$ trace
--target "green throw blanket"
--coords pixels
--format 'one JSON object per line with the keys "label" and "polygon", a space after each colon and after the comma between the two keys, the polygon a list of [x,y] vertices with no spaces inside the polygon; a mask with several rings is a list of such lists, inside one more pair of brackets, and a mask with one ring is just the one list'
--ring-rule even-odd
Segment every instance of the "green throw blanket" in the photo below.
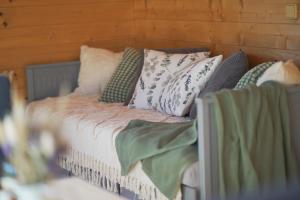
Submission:
{"label": "green throw blanket", "polygon": [[[287,105],[287,97],[285,89],[277,84],[267,84],[261,87],[252,86],[246,89],[234,91],[230,90],[226,90],[215,94],[210,95],[214,103],[213,111],[216,118],[216,125],[218,133],[219,164],[220,186],[221,198],[229,194],[237,194],[242,191],[252,191],[262,186],[266,186],[270,184],[279,184],[286,185],[286,183],[296,177],[296,166],[294,153],[292,153],[289,124],[289,117]],[[197,138],[196,121],[185,122],[181,123],[157,123],[138,120],[133,120],[128,125],[116,138],[116,148],[121,165],[122,171],[122,175],[127,175],[136,162],[141,161],[143,169],[152,181],[164,195],[170,199],[174,198],[180,186],[182,174],[186,168],[197,160],[197,148],[196,144]]]}
{"label": "green throw blanket", "polygon": [[128,125],[116,138],[116,148],[121,165],[122,171],[122,175],[127,175],[137,161],[142,161],[142,167],[144,171],[164,195],[170,199],[173,199],[176,195],[181,183],[181,177],[186,168],[197,161],[197,146],[191,144],[195,144],[197,140],[196,122],[194,121],[178,123],[164,123],[148,122],[140,120],[133,120]]}
{"label": "green throw blanket", "polygon": [[289,120],[289,116],[286,91],[284,87],[276,83],[269,82],[260,87],[252,86],[243,90],[233,91],[222,91],[214,95],[210,95],[214,103],[214,112],[216,119],[216,125],[218,134],[219,156],[219,163],[220,195],[223,199],[227,195],[235,195],[242,191],[245,192],[252,192],[257,189],[272,186],[285,186],[291,181],[296,181],[297,175],[297,169],[295,155],[291,146],[291,142]]}

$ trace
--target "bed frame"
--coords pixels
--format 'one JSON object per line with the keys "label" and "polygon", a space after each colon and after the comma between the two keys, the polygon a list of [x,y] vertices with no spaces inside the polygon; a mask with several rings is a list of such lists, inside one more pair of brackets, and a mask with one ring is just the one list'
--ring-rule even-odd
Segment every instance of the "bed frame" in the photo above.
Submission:
{"label": "bed frame", "polygon": [[[200,188],[192,188],[182,184],[183,199],[188,200],[209,200],[217,198],[218,200],[218,187],[219,183],[218,176],[218,152],[216,148],[217,146],[217,133],[212,123],[213,121],[212,109],[214,105],[211,99],[207,98],[196,100],[198,112],[198,132],[199,168]],[[72,91],[76,88],[79,71],[80,63],[79,61],[72,61],[74,62],[57,63],[53,64],[31,65],[26,70],[27,75],[28,97],[29,102],[42,99],[48,97],[58,96],[60,88],[62,84],[68,85]],[[300,86],[288,87],[288,97],[290,113],[290,118],[293,141],[300,141],[300,123],[296,123],[300,118]],[[135,194],[123,188],[120,187],[119,194],[130,199],[138,199]],[[294,145],[296,149],[297,161],[300,161],[300,145]]]}
{"label": "bed frame", "polygon": [[64,85],[68,87],[73,91],[77,86],[77,82],[80,66],[80,61],[71,61],[73,62],[68,62],[49,64],[31,65],[26,68],[27,84],[27,97],[28,103],[35,100],[39,100],[48,97],[53,97],[58,96],[61,86]]}
{"label": "bed frame", "polygon": [[[69,87],[72,92],[77,86],[77,82],[79,71],[80,65],[80,61],[72,61],[70,62],[57,63],[49,64],[29,65],[26,69],[27,81],[27,97],[28,103],[32,101],[39,100],[49,97],[55,97],[59,95],[59,92],[62,85]],[[192,187],[182,184],[181,187],[184,200],[199,200],[199,188]],[[132,200],[138,200],[138,196],[125,188],[121,188],[117,186],[119,191],[118,191],[120,195]]]}
{"label": "bed frame", "polygon": [[[219,189],[218,187],[219,183],[218,177],[218,151],[215,147],[217,146],[218,136],[217,132],[212,122],[214,121],[212,112],[214,105],[212,99],[206,97],[206,98],[196,100],[197,104],[198,120],[198,143],[199,161],[200,169],[199,167],[200,187],[200,194],[201,200],[219,199],[218,193]],[[288,99],[290,119],[291,132],[292,140],[296,155],[297,163],[300,163],[300,147],[297,141],[300,141],[300,125],[299,121],[300,117],[300,86],[292,86],[287,89],[288,95]],[[298,165],[299,169],[298,170],[300,173],[300,165]]]}

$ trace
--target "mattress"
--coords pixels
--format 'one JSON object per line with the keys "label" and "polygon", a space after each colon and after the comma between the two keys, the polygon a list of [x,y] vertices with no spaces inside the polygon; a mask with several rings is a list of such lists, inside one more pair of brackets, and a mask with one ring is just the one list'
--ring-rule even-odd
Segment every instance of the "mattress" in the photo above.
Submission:
{"label": "mattress", "polygon": [[[50,98],[29,104],[27,111],[30,119],[37,125],[41,125],[48,121],[62,122],[61,133],[69,145],[68,151],[61,157],[59,163],[62,167],[95,184],[105,185],[110,190],[115,190],[114,183],[120,183],[121,187],[124,187],[138,194],[142,199],[152,199],[155,195],[155,199],[166,199],[157,189],[148,177],[142,170],[141,163],[137,163],[128,176],[124,177],[119,176],[121,169],[115,147],[115,139],[122,129],[125,128],[129,121],[134,119],[138,119],[156,122],[180,122],[188,120],[187,118],[175,117],[150,110],[130,109],[120,104],[108,104],[98,102],[97,96],[79,96],[72,94],[64,97]],[[187,169],[183,176],[182,183],[191,187],[198,187],[199,177],[198,168],[198,164],[196,163]],[[84,173],[84,168],[91,169],[95,172],[93,176]],[[103,178],[110,182],[103,184]],[[98,176],[103,177],[100,180]]]}

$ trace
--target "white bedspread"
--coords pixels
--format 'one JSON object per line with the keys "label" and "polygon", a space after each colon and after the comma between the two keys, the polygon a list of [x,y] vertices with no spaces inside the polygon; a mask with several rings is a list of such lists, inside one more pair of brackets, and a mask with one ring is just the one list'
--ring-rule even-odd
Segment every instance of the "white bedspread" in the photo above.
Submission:
{"label": "white bedspread", "polygon": [[[71,147],[69,152],[63,158],[64,162],[59,163],[65,168],[72,171],[80,177],[79,170],[69,165],[71,163],[98,170],[102,172],[101,176],[114,183],[118,182],[122,186],[135,192],[145,199],[149,199],[154,197],[158,199],[166,199],[156,188],[141,168],[141,164],[139,162],[127,177],[120,177],[120,166],[115,148],[115,139],[122,129],[127,125],[130,120],[137,119],[159,122],[174,122],[185,121],[185,118],[174,117],[150,110],[129,109],[121,104],[106,104],[98,102],[97,97],[69,95],[67,106],[61,114],[58,104],[62,98],[50,98],[32,103],[28,107],[28,111],[30,118],[36,122],[45,120],[48,117],[53,118],[57,118],[62,114],[63,115],[62,126],[62,132]],[[82,177],[90,180],[93,184],[98,184],[101,180],[96,177]],[[113,186],[107,188],[113,190]]]}

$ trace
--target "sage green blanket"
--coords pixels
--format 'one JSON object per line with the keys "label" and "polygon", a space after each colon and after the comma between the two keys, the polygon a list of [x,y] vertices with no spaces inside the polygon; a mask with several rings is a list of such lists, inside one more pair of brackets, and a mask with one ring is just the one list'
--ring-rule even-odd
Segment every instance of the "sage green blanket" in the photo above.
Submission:
{"label": "sage green blanket", "polygon": [[245,192],[252,192],[259,188],[274,186],[285,186],[289,183],[297,180],[297,169],[295,156],[291,144],[289,116],[286,89],[277,83],[267,83],[260,87],[252,86],[244,90],[232,91],[222,91],[214,95],[210,95],[214,103],[214,111],[218,136],[219,154],[219,161],[220,195],[223,199],[227,195],[235,195],[242,191]]}
{"label": "sage green blanket", "polygon": [[[289,116],[287,104],[287,97],[285,89],[281,86],[277,84],[266,84],[261,87],[252,86],[246,89],[235,91],[227,90],[214,94],[210,95],[214,103],[213,111],[215,116],[218,136],[219,162],[220,193],[222,198],[229,194],[237,194],[242,191],[246,192],[250,192],[261,187],[277,184],[285,185],[290,181],[295,180],[297,176],[295,158],[291,145],[289,122]],[[197,161],[197,148],[196,144],[197,138],[196,121],[185,122],[181,123],[162,123],[148,122],[140,120],[133,120],[128,125],[116,138],[116,148],[121,165],[122,171],[122,175],[127,175],[136,162],[141,161],[143,169],[152,181],[164,195],[170,199],[174,198],[180,186],[181,177],[185,169],[191,164]]]}
{"label": "sage green blanket", "polygon": [[181,183],[181,177],[186,168],[197,161],[197,146],[195,145],[197,138],[196,122],[194,121],[178,123],[162,123],[150,122],[139,120],[133,120],[128,125],[116,138],[116,148],[122,170],[122,175],[127,175],[136,162],[141,161],[143,170],[163,194],[170,199],[173,199],[176,195]]}

